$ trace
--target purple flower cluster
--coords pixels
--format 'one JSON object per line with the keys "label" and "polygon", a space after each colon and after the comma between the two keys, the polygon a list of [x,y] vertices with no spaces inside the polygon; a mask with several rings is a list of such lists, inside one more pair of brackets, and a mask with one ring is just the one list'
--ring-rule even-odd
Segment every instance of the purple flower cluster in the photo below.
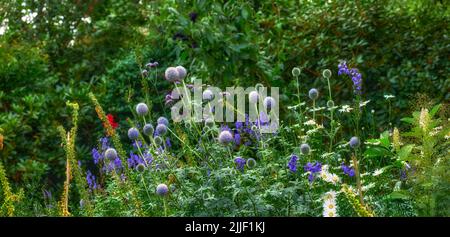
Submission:
{"label": "purple flower cluster", "polygon": [[145,166],[149,165],[152,163],[153,159],[152,155],[146,152],[144,155],[144,158],[136,154],[134,154],[131,150],[130,155],[131,156],[127,159],[128,167],[129,167],[134,169],[137,166],[141,164]]}
{"label": "purple flower cluster", "polygon": [[295,173],[297,170],[297,164],[298,156],[294,154],[292,154],[290,160],[288,164],[288,167],[290,171]]}
{"label": "purple flower cluster", "polygon": [[344,174],[349,175],[347,176],[352,177],[356,174],[355,173],[354,169],[349,166],[346,166],[343,162],[341,165],[341,169],[343,170]]}
{"label": "purple flower cluster", "polygon": [[362,77],[357,68],[353,68],[349,69],[346,63],[346,61],[343,61],[338,64],[338,75],[346,74],[346,75],[350,76],[353,82],[355,91],[356,94],[360,94],[362,89]]}
{"label": "purple flower cluster", "polygon": [[315,177],[315,174],[321,172],[322,168],[322,164],[320,162],[316,162],[313,164],[309,162],[304,166],[304,171],[309,173],[308,179],[310,183],[314,181]]}
{"label": "purple flower cluster", "polygon": [[95,175],[93,175],[88,169],[86,177],[87,183],[89,187],[89,190],[92,191],[98,188],[97,184]]}
{"label": "purple flower cluster", "polygon": [[239,121],[235,122],[234,137],[234,141],[236,145],[241,145],[242,143],[247,146],[252,144],[252,140],[254,140],[259,141],[264,134],[259,133],[257,129],[256,130],[253,128],[258,128],[261,126],[265,126],[270,124],[269,118],[267,114],[265,112],[261,112],[259,117],[257,121],[251,122],[248,114],[245,114],[245,122],[243,122]]}
{"label": "purple flower cluster", "polygon": [[244,158],[238,157],[237,158],[236,157],[234,161],[236,165],[236,167],[237,169],[243,171],[244,169],[245,163],[246,165],[246,160]]}

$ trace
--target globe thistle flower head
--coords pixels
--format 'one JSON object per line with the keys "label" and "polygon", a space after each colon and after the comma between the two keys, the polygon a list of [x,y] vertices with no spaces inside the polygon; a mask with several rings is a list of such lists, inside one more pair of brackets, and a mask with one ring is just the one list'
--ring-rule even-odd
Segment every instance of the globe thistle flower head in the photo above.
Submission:
{"label": "globe thistle flower head", "polygon": [[332,74],[331,70],[328,69],[324,69],[326,70],[323,70],[322,74],[324,78],[330,79],[328,78],[330,78]]}
{"label": "globe thistle flower head", "polygon": [[355,136],[351,138],[349,142],[350,147],[352,148],[356,148],[360,146],[360,141],[358,137]]}
{"label": "globe thistle flower head", "polygon": [[152,124],[145,124],[143,128],[143,132],[144,134],[149,136],[153,134],[154,132],[154,128]]}
{"label": "globe thistle flower head", "polygon": [[136,166],[136,170],[141,173],[145,171],[145,167],[144,164],[141,163]]}
{"label": "globe thistle flower head", "polygon": [[292,70],[292,74],[294,77],[298,77],[301,73],[301,69],[297,67],[294,67]]}
{"label": "globe thistle flower head", "polygon": [[138,115],[143,116],[147,114],[149,110],[147,105],[144,103],[139,103],[136,107],[136,111]]}
{"label": "globe thistle flower head", "polygon": [[118,157],[117,154],[116,150],[113,148],[108,148],[105,152],[105,157],[111,160],[113,160],[117,158]]}
{"label": "globe thistle flower head", "polygon": [[159,117],[157,120],[157,124],[163,124],[167,126],[169,125],[169,122],[167,118],[163,117]]}
{"label": "globe thistle flower head", "polygon": [[178,73],[178,78],[179,76],[178,80],[180,81],[182,80],[186,77],[187,73],[187,70],[182,66],[177,66],[176,69]]}
{"label": "globe thistle flower head", "polygon": [[308,144],[304,143],[305,144],[301,144],[300,149],[301,153],[304,155],[308,155],[310,152],[310,146]]}
{"label": "globe thistle flower head", "polygon": [[176,82],[180,80],[179,71],[174,67],[168,67],[165,72],[165,79],[170,82]]}
{"label": "globe thistle flower head", "polygon": [[214,126],[215,122],[214,123],[214,118],[210,117],[208,118],[206,118],[205,121],[205,125],[210,128],[212,128]]}
{"label": "globe thistle flower head", "polygon": [[155,136],[154,138],[154,142],[158,145],[161,145],[163,143],[163,139],[159,136]]}
{"label": "globe thistle flower head", "polygon": [[313,88],[311,89],[310,89],[308,94],[310,99],[315,100],[318,98],[319,94],[318,90],[314,88]]}
{"label": "globe thistle flower head", "polygon": [[219,134],[219,138],[218,139],[221,144],[226,145],[230,143],[232,140],[233,142],[233,136],[231,132],[226,130],[223,131]]}
{"label": "globe thistle flower head", "polygon": [[160,195],[158,196],[163,196],[167,195],[169,190],[168,189],[167,185],[165,184],[159,184],[156,188],[156,194]]}
{"label": "globe thistle flower head", "polygon": [[333,108],[334,106],[335,105],[333,100],[329,100],[328,102],[327,100],[327,107],[329,108]]}
{"label": "globe thistle flower head", "polygon": [[167,127],[166,125],[161,123],[162,124],[159,124],[157,125],[155,130],[158,135],[165,135],[167,132]]}
{"label": "globe thistle flower head", "polygon": [[212,100],[214,96],[213,92],[209,89],[207,89],[203,92],[202,96],[203,100],[210,101]]}
{"label": "globe thistle flower head", "polygon": [[256,104],[258,102],[258,98],[259,96],[257,91],[251,91],[249,94],[249,102],[253,104]]}
{"label": "globe thistle flower head", "polygon": [[269,96],[270,97],[266,97],[263,102],[264,107],[268,109],[270,109],[275,106],[275,102],[276,103],[274,98]]}
{"label": "globe thistle flower head", "polygon": [[257,164],[255,159],[251,158],[250,157],[247,161],[247,167],[251,169],[255,167],[256,165]]}
{"label": "globe thistle flower head", "polygon": [[137,128],[133,127],[128,130],[128,135],[129,139],[134,140],[138,139],[139,135],[139,132]]}

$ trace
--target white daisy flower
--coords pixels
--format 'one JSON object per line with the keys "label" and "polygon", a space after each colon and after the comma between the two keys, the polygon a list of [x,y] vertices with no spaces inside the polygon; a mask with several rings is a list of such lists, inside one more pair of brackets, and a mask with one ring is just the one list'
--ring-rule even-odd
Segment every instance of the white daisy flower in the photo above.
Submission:
{"label": "white daisy flower", "polygon": [[372,176],[378,176],[383,173],[384,170],[382,169],[377,169],[373,172]]}
{"label": "white daisy flower", "polygon": [[305,122],[304,121],[304,125],[312,125],[310,126],[315,125],[316,125],[316,122],[315,121],[311,119],[312,120],[309,120]]}
{"label": "white daisy flower", "polygon": [[376,186],[375,185],[374,183],[371,183],[362,187],[362,191],[366,191]]}
{"label": "white daisy flower", "polygon": [[392,98],[395,98],[395,96],[390,94],[388,95],[384,95],[384,97],[387,101],[388,100]]}
{"label": "white daisy flower", "polygon": [[343,105],[341,109],[339,109],[339,112],[343,113],[347,113],[351,111],[353,108],[352,108],[348,105]]}
{"label": "white daisy flower", "polygon": [[323,204],[323,208],[324,210],[329,209],[327,210],[332,210],[336,209],[336,200],[334,199],[327,199],[325,200],[324,200]]}
{"label": "white daisy flower", "polygon": [[359,106],[362,107],[366,106],[370,101],[371,100],[366,100],[368,101],[360,102]]}
{"label": "white daisy flower", "polygon": [[324,199],[327,200],[334,200],[336,198],[337,194],[335,191],[331,190],[331,191],[326,192],[324,196]]}
{"label": "white daisy flower", "polygon": [[329,210],[324,210],[323,213],[323,217],[337,217],[336,210],[334,209],[327,209]]}

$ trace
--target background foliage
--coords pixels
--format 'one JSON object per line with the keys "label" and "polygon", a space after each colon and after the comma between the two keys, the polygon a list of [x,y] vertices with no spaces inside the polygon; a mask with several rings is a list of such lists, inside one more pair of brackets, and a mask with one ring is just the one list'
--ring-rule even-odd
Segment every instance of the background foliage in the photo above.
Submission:
{"label": "background foliage", "polygon": [[[59,124],[69,125],[65,101],[77,101],[80,105],[78,145],[79,159],[89,159],[90,144],[94,144],[103,130],[87,97],[89,91],[94,91],[107,112],[116,115],[122,127],[126,127],[125,119],[129,114],[130,102],[142,98],[140,72],[147,62],[159,61],[159,77],[149,89],[156,101],[161,100],[170,87],[162,78],[162,69],[169,65],[182,64],[204,81],[222,87],[234,85],[248,86],[257,83],[280,87],[286,103],[295,90],[290,70],[295,66],[302,67],[301,83],[304,88],[318,86],[321,71],[327,67],[336,71],[337,62],[342,59],[359,68],[363,75],[365,97],[371,99],[380,132],[390,122],[402,127],[399,119],[416,109],[417,93],[427,94],[436,102],[447,102],[450,98],[450,73],[449,14],[448,1],[399,1],[377,0],[351,1],[217,1],[213,2],[204,0],[186,1],[173,0],[161,1],[93,0],[87,1],[28,0],[24,1],[1,1],[0,6],[0,26],[7,30],[0,36],[0,129],[4,137],[4,149],[0,151],[1,159],[15,184],[45,183],[48,189],[60,190],[59,184],[63,179],[64,155],[56,128]],[[331,83],[337,103],[344,103],[351,100],[350,80],[341,80],[334,75]],[[387,94],[395,94],[391,113],[395,115],[390,119],[382,96]],[[32,23],[27,23],[23,18],[29,11],[37,13]],[[163,106],[156,102],[153,110],[164,114]],[[282,116],[287,116],[286,109],[282,107]]]}

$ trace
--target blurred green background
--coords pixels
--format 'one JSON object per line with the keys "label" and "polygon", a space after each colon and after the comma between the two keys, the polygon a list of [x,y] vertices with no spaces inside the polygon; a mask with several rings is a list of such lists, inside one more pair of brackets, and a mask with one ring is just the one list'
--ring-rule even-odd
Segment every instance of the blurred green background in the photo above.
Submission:
{"label": "blurred green background", "polygon": [[[62,182],[65,159],[56,127],[61,124],[68,126],[69,112],[65,105],[66,100],[77,101],[81,106],[77,147],[80,160],[90,160],[90,150],[104,131],[87,96],[89,90],[95,93],[107,112],[117,116],[121,126],[118,131],[124,134],[127,128],[126,117],[130,115],[130,108],[142,98],[140,70],[149,62],[159,62],[156,85],[150,87],[154,113],[164,114],[167,109],[161,107],[160,102],[172,86],[162,78],[166,66],[183,65],[194,75],[207,83],[221,87],[236,85],[247,86],[261,83],[267,86],[278,86],[284,96],[281,105],[288,105],[290,96],[296,92],[290,71],[294,66],[302,67],[301,86],[305,92],[313,86],[323,90],[325,84],[320,80],[322,70],[328,68],[333,72],[332,85],[337,103],[348,103],[352,98],[351,81],[336,76],[338,60],[346,60],[361,71],[363,78],[363,98],[371,100],[380,130],[388,123],[399,124],[399,119],[413,110],[417,96],[427,95],[436,102],[448,102],[450,98],[450,74],[449,1],[415,0],[305,1],[243,1],[208,1],[204,0],[186,1],[75,0],[11,1],[2,0],[0,4],[0,133],[4,135],[4,149],[0,151],[0,158],[7,168],[8,175],[16,184],[45,183],[50,189]],[[397,96],[392,102],[393,121],[388,121],[388,109],[383,96],[389,94]],[[289,116],[282,107],[282,117]]]}

